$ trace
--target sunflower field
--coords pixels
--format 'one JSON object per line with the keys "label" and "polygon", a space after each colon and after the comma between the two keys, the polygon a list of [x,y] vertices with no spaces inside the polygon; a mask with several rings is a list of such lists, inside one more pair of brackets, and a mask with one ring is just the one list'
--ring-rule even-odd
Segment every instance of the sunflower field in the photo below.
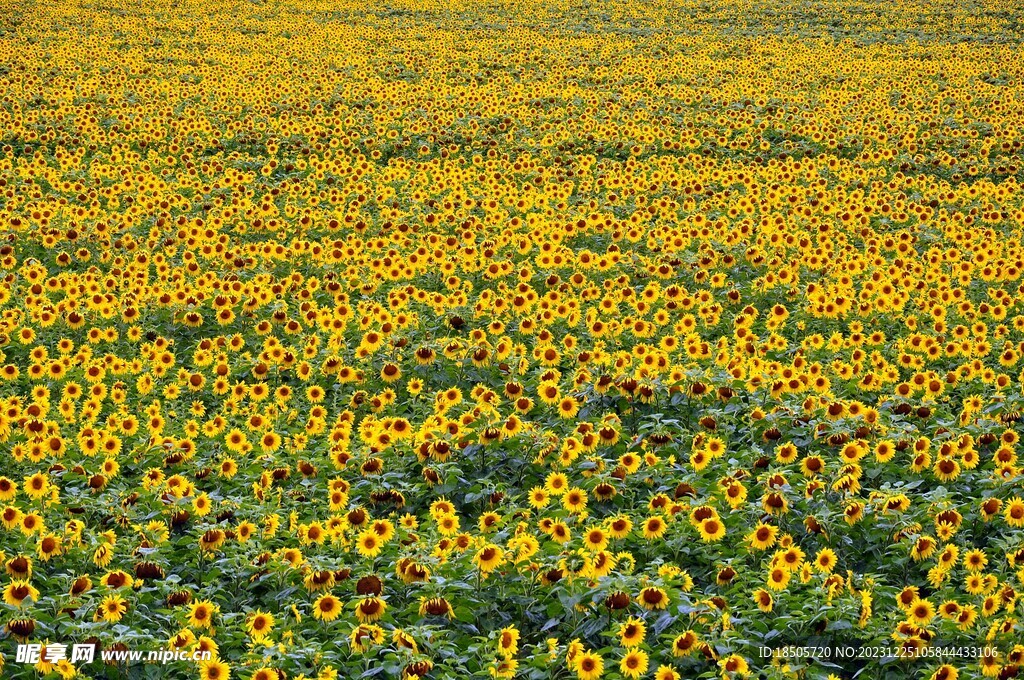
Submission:
{"label": "sunflower field", "polygon": [[[840,678],[1014,678],[1024,669],[1024,470],[1018,452],[1024,402],[1024,59],[1024,8],[1012,0],[769,0],[385,0],[2,0],[0,14],[0,670],[2,678],[199,678],[203,680]],[[129,650],[188,652],[189,659],[163,664],[108,657]],[[50,653],[58,645],[89,645],[94,660]]]}

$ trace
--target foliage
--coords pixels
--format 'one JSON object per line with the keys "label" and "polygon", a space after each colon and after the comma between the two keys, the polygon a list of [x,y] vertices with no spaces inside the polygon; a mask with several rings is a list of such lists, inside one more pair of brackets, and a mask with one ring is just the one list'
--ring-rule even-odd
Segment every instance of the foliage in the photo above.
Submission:
{"label": "foliage", "polygon": [[[817,14],[804,2],[394,2],[376,7],[348,0],[6,2],[0,22],[0,527],[4,677],[425,678],[935,677],[1015,676],[1021,663],[1024,514],[1018,458],[1024,325],[1020,7],[1014,4],[826,2]],[[17,641],[214,652],[200,664],[15,664]],[[874,657],[817,660],[762,654],[786,646],[847,645],[889,650]]]}

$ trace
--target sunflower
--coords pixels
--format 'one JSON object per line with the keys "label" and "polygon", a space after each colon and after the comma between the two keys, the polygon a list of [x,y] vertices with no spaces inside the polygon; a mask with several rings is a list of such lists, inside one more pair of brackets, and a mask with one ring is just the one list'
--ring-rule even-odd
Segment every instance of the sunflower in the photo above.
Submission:
{"label": "sunflower", "polygon": [[581,488],[574,487],[567,490],[562,497],[562,506],[571,513],[577,514],[583,511],[587,506],[587,493]]}
{"label": "sunflower", "polygon": [[655,673],[654,680],[681,680],[680,674],[673,667],[666,665],[660,665]]}
{"label": "sunflower", "polygon": [[547,506],[550,500],[550,494],[545,488],[537,486],[539,487],[533,487],[528,493],[528,500],[530,505],[535,509],[540,510]]}
{"label": "sunflower", "polygon": [[874,452],[876,461],[880,463],[887,463],[893,459],[897,451],[895,444],[889,440],[881,440],[875,444]]}
{"label": "sunflower", "polygon": [[39,501],[50,492],[50,484],[49,479],[46,474],[37,471],[35,474],[24,478],[23,488],[26,494],[34,501]]}
{"label": "sunflower", "polygon": [[565,419],[575,418],[579,412],[580,408],[580,402],[573,396],[568,396],[561,399],[558,403],[558,412],[559,416]]}
{"label": "sunflower", "polygon": [[863,518],[865,506],[862,502],[854,501],[847,504],[844,509],[844,520],[847,524],[852,525],[857,523]]}
{"label": "sunflower", "polygon": [[658,610],[665,609],[669,602],[669,598],[666,592],[659,587],[649,586],[641,590],[637,599],[641,606],[649,610]]}
{"label": "sunflower", "polygon": [[935,670],[929,678],[929,680],[958,680],[959,676],[959,672],[955,667],[948,664],[943,664]]}
{"label": "sunflower", "polygon": [[217,659],[212,659],[201,661],[199,665],[199,672],[201,680],[230,680],[231,675],[230,668],[227,663]]}
{"label": "sunflower", "polygon": [[814,568],[820,572],[826,574],[831,573],[834,569],[837,563],[837,554],[830,548],[822,548],[817,554],[814,560]]}
{"label": "sunflower", "polygon": [[568,491],[569,487],[568,477],[563,473],[550,473],[546,479],[544,487],[549,494],[555,496],[560,496],[564,494]]}
{"label": "sunflower", "polygon": [[381,379],[386,383],[392,383],[400,379],[402,375],[402,372],[400,368],[397,364],[390,362],[385,363],[380,372]]}
{"label": "sunflower", "polygon": [[523,431],[525,427],[524,422],[514,415],[510,415],[503,424],[501,428],[501,432],[502,438],[507,439],[514,437]]}
{"label": "sunflower", "polygon": [[965,576],[964,587],[967,592],[972,595],[977,595],[986,592],[986,583],[984,577],[981,575],[976,573],[972,573]]}
{"label": "sunflower", "polygon": [[359,601],[355,605],[355,611],[357,619],[362,623],[371,623],[380,619],[385,613],[387,606],[383,599],[376,597],[369,597]]}
{"label": "sunflower", "polygon": [[935,462],[933,470],[934,475],[941,481],[946,482],[952,481],[958,477],[961,471],[960,465],[957,461],[950,458],[941,458]]}
{"label": "sunflower", "polygon": [[970,630],[974,626],[978,616],[978,613],[975,606],[970,604],[963,606],[960,612],[956,618],[959,630],[964,631]]}
{"label": "sunflower", "polygon": [[40,538],[37,544],[37,553],[40,559],[44,562],[48,561],[53,557],[62,553],[63,549],[62,540],[60,536],[55,534],[48,534]]}
{"label": "sunflower", "polygon": [[208,628],[212,627],[212,620],[214,615],[220,608],[210,601],[201,601],[190,604],[189,609],[189,625],[194,628]]}
{"label": "sunflower", "polygon": [[17,494],[18,487],[16,483],[6,477],[0,477],[0,501],[6,502],[14,499]]}
{"label": "sunflower", "polygon": [[776,526],[765,524],[759,524],[747,537],[747,541],[755,548],[759,550],[766,550],[775,544],[779,531]]}
{"label": "sunflower", "polygon": [[10,620],[6,623],[5,628],[9,634],[17,639],[21,642],[25,642],[34,633],[36,626],[36,620],[29,618],[19,619],[15,618]]}
{"label": "sunflower", "polygon": [[1002,499],[990,498],[981,502],[981,518],[986,521],[996,516],[1002,507]]}
{"label": "sunflower", "polygon": [[316,599],[313,605],[313,614],[315,618],[326,622],[330,622],[336,619],[340,614],[342,610],[341,602],[334,596],[330,594],[325,594]]}
{"label": "sunflower", "polygon": [[649,661],[648,655],[645,651],[638,649],[630,649],[623,657],[620,662],[619,667],[620,672],[627,678],[636,679],[643,675],[647,672]]}
{"label": "sunflower", "polygon": [[943,618],[949,620],[955,620],[961,612],[961,608],[960,604],[953,600],[945,600],[938,608],[938,614]]}
{"label": "sunflower", "polygon": [[409,634],[401,629],[395,628],[392,634],[392,641],[396,648],[409,650],[415,654],[419,651],[418,646],[414,638]]}
{"label": "sunflower", "polygon": [[703,450],[699,450],[691,453],[689,462],[696,472],[700,472],[704,470],[711,461],[711,456]]}
{"label": "sunflower", "polygon": [[760,588],[754,591],[753,596],[754,601],[757,606],[762,612],[769,613],[772,611],[774,603],[771,593],[766,590]]}
{"label": "sunflower", "polygon": [[601,578],[609,575],[619,562],[620,558],[605,550],[602,550],[592,556],[589,566],[589,569],[584,575],[590,578]]}
{"label": "sunflower", "polygon": [[981,656],[978,662],[984,676],[989,677],[995,677],[999,675],[1001,667],[1000,656],[998,651],[991,647],[985,647]]}
{"label": "sunflower", "polygon": [[608,538],[604,531],[600,528],[594,527],[584,533],[583,537],[584,547],[593,552],[597,552],[605,549],[608,544]]}
{"label": "sunflower", "polygon": [[384,639],[384,630],[377,626],[372,624],[364,624],[356,627],[349,635],[349,642],[353,649],[358,653],[362,653],[368,650],[370,646],[380,644]]}
{"label": "sunflower", "polygon": [[210,529],[205,532],[200,539],[199,544],[201,549],[205,552],[214,552],[224,545],[226,538],[224,531],[220,529]]}
{"label": "sunflower", "polygon": [[597,680],[603,675],[604,669],[604,663],[602,658],[598,653],[591,651],[587,651],[580,654],[575,660],[574,664],[576,673],[578,680]]}
{"label": "sunflower", "polygon": [[746,487],[741,483],[737,481],[729,481],[724,486],[726,501],[733,510],[739,509],[746,501],[748,494]]}
{"label": "sunflower", "polygon": [[537,393],[542,403],[549,406],[553,406],[561,401],[562,397],[560,388],[556,383],[549,382],[539,384]]}
{"label": "sunflower", "polygon": [[5,529],[12,529],[21,525],[23,520],[23,516],[21,512],[18,508],[11,506],[7,506],[0,515],[0,522],[1,520]]}
{"label": "sunflower", "polygon": [[907,609],[907,614],[910,620],[917,625],[921,626],[925,626],[929,624],[935,616],[936,613],[934,605],[926,599],[918,599]]}
{"label": "sunflower", "polygon": [[791,578],[791,571],[780,566],[774,568],[769,571],[767,582],[768,587],[772,590],[779,591],[784,590],[788,584]]}
{"label": "sunflower", "polygon": [[646,519],[643,524],[643,535],[645,539],[650,540],[658,539],[664,536],[667,530],[667,524],[663,518],[658,516],[654,516]]}
{"label": "sunflower", "polygon": [[507,659],[513,657],[518,651],[519,647],[520,633],[518,629],[513,626],[509,626],[502,629],[499,634],[498,641],[498,654]]}
{"label": "sunflower", "polygon": [[476,553],[473,562],[479,568],[482,573],[487,574],[493,571],[501,565],[504,559],[504,550],[495,544],[487,544]]}
{"label": "sunflower", "polygon": [[968,572],[975,574],[983,570],[988,563],[988,559],[984,551],[979,549],[973,549],[965,553],[963,563]]}
{"label": "sunflower", "polygon": [[11,606],[20,607],[27,600],[35,601],[39,599],[39,591],[26,581],[18,580],[14,580],[4,588],[3,597],[4,602]]}
{"label": "sunflower", "polygon": [[356,546],[359,556],[373,558],[380,554],[384,542],[380,535],[371,528],[369,528],[360,533],[356,541]]}
{"label": "sunflower", "polygon": [[111,594],[104,598],[100,604],[97,614],[97,620],[101,619],[108,622],[116,622],[120,621],[127,610],[127,603],[125,599],[117,594]]}
{"label": "sunflower", "polygon": [[631,617],[619,625],[619,637],[620,643],[623,647],[630,648],[636,647],[643,643],[646,633],[646,626],[643,620],[635,617]]}
{"label": "sunflower", "polygon": [[498,529],[501,522],[501,516],[497,513],[488,511],[481,514],[478,521],[478,526],[481,533],[491,533]]}
{"label": "sunflower", "polygon": [[514,405],[517,412],[523,415],[527,414],[534,408],[534,403],[531,398],[523,396],[516,399]]}
{"label": "sunflower", "polygon": [[788,442],[775,448],[775,456],[777,461],[782,464],[789,464],[796,460],[796,459],[799,454],[797,447],[793,444]]}
{"label": "sunflower", "polygon": [[225,457],[216,468],[221,477],[225,479],[230,479],[239,472],[239,465],[233,458]]}
{"label": "sunflower", "polygon": [[79,596],[91,590],[93,586],[92,581],[88,575],[84,575],[75,579],[72,583],[69,594],[74,598]]}
{"label": "sunflower", "polygon": [[619,515],[607,520],[607,526],[609,533],[612,538],[619,539],[625,538],[631,533],[633,526],[632,520],[627,515]]}
{"label": "sunflower", "polygon": [[203,493],[193,498],[193,508],[197,516],[203,517],[209,514],[212,508],[212,504],[208,494]]}
{"label": "sunflower", "polygon": [[953,544],[948,544],[939,555],[937,559],[937,566],[941,571],[946,572],[950,571],[955,566],[959,556],[959,548]]}
{"label": "sunflower", "polygon": [[732,654],[719,660],[718,664],[722,671],[724,676],[729,675],[744,676],[749,673],[749,666],[747,662],[743,657],[736,654]]}
{"label": "sunflower", "polygon": [[280,680],[280,675],[276,670],[264,666],[256,669],[250,677],[250,680]]}
{"label": "sunflower", "polygon": [[418,612],[420,616],[440,616],[452,618],[454,614],[452,606],[445,598],[439,597],[421,598]]}
{"label": "sunflower", "polygon": [[459,532],[460,526],[460,520],[455,514],[446,514],[436,518],[439,532],[444,536],[453,536]]}
{"label": "sunflower", "polygon": [[275,624],[275,620],[272,614],[259,610],[255,610],[249,617],[246,625],[249,635],[255,640],[259,641],[267,638]]}
{"label": "sunflower", "polygon": [[33,571],[33,565],[32,560],[29,556],[23,555],[17,555],[5,561],[5,571],[12,579],[17,580],[27,581],[31,578]]}
{"label": "sunflower", "polygon": [[1000,596],[990,595],[985,597],[982,603],[982,607],[981,614],[986,617],[991,617],[997,613],[1002,607],[1002,600]]}
{"label": "sunflower", "polygon": [[633,453],[628,452],[619,457],[619,466],[628,474],[633,474],[639,469],[642,459]]}
{"label": "sunflower", "polygon": [[257,529],[254,523],[247,521],[243,521],[237,525],[235,531],[237,540],[241,543],[246,543],[255,533]]}
{"label": "sunflower", "polygon": [[552,540],[560,544],[567,543],[571,538],[571,533],[569,527],[563,522],[559,521],[555,521],[550,524],[549,534]]}
{"label": "sunflower", "polygon": [[1018,528],[1024,527],[1024,500],[1020,497],[1014,497],[1007,501],[1004,511],[1004,519],[1011,527]]}
{"label": "sunflower", "polygon": [[674,638],[672,645],[672,652],[675,657],[684,657],[693,654],[699,647],[700,640],[696,633],[692,630],[688,630]]}
{"label": "sunflower", "polygon": [[702,540],[705,542],[716,542],[722,539],[726,534],[723,522],[717,518],[714,517],[703,520],[698,526],[698,530]]}

